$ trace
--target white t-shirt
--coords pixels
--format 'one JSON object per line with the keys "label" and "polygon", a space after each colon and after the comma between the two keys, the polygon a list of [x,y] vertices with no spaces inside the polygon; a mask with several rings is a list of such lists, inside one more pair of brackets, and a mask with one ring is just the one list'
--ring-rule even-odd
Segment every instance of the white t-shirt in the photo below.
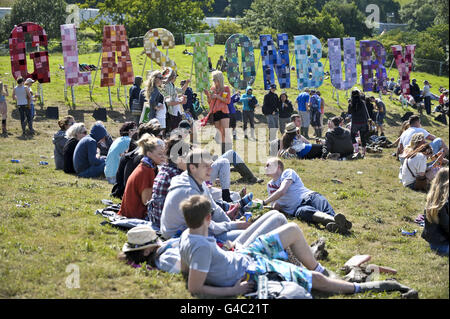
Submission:
{"label": "white t-shirt", "polygon": [[404,131],[400,137],[400,142],[403,146],[405,149],[409,144],[413,135],[417,133],[422,133],[424,134],[424,138],[426,139],[430,133],[425,130],[426,129],[415,127],[411,127]]}
{"label": "white t-shirt", "polygon": [[[404,186],[408,186],[414,182],[416,178],[411,174],[410,169],[413,173],[415,177],[416,176],[420,173],[424,173],[426,171],[427,163],[427,158],[423,153],[419,153],[414,157],[409,159],[405,159],[402,166],[402,182]],[[409,165],[410,171],[408,168]],[[406,163],[408,163],[408,167],[407,165]]]}
{"label": "white t-shirt", "polygon": [[428,97],[431,96],[430,87],[429,85],[424,85],[423,90],[423,95],[424,97]]}
{"label": "white t-shirt", "polygon": [[301,179],[296,172],[292,169],[285,169],[279,179],[275,181],[271,180],[267,185],[267,188],[269,196],[279,189],[281,185],[284,180],[292,180],[292,184],[284,195],[275,202],[280,205],[281,209],[288,214],[293,215],[302,202],[303,198],[314,192],[305,187]]}
{"label": "white t-shirt", "polygon": [[162,107],[161,109],[156,111],[156,115],[155,116],[159,122],[162,129],[165,129],[166,127],[166,114],[167,110],[165,104],[166,103],[162,103]]}

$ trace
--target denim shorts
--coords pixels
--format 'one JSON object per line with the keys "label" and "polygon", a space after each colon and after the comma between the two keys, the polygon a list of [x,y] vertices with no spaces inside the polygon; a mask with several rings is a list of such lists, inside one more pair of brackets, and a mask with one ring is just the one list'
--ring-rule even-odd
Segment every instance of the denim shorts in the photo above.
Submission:
{"label": "denim shorts", "polygon": [[288,256],[282,245],[279,234],[274,234],[270,235],[266,234],[256,238],[256,240],[247,247],[238,251],[251,257],[253,262],[248,266],[247,273],[250,269],[252,273],[251,279],[258,283],[258,275],[262,275],[268,272],[275,272],[283,276],[288,281],[296,282],[310,293],[312,286],[312,272],[305,268],[297,266],[291,263],[287,262]]}
{"label": "denim shorts", "polygon": [[384,119],[386,115],[386,113],[382,112],[378,112],[376,118],[376,123],[379,125],[383,125]]}

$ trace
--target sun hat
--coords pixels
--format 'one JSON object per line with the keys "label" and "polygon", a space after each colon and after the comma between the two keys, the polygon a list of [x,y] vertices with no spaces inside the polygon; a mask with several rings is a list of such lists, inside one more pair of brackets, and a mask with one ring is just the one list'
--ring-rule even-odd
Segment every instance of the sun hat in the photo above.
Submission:
{"label": "sun hat", "polygon": [[27,78],[24,83],[24,84],[33,83],[35,82],[33,79],[29,78]]}
{"label": "sun hat", "polygon": [[155,230],[147,226],[136,226],[128,231],[127,234],[128,242],[123,245],[122,251],[125,252],[141,250],[152,247],[156,247],[161,245],[162,243],[158,237]]}
{"label": "sun hat", "polygon": [[152,119],[147,123],[154,125],[160,125],[160,123],[158,119],[154,118]]}
{"label": "sun hat", "polygon": [[294,124],[296,123],[291,122],[287,124],[285,128],[285,133],[293,133],[297,131],[298,130],[300,129]]}

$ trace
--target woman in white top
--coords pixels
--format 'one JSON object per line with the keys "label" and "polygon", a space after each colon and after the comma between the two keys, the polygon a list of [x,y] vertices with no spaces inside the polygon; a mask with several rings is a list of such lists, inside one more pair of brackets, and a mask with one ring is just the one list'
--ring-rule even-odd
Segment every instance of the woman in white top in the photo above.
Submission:
{"label": "woman in white top", "polygon": [[427,161],[429,157],[433,156],[433,151],[430,145],[427,143],[420,146],[415,150],[409,153],[405,158],[404,162],[402,166],[402,182],[404,186],[416,190],[416,176],[430,176],[427,173],[439,167],[439,163],[443,160],[443,154],[441,151],[437,160],[431,165],[427,166]]}
{"label": "woman in white top", "polygon": [[150,76],[146,84],[146,98],[149,104],[150,108],[150,119],[152,119],[153,114],[158,121],[163,133],[166,127],[166,107],[164,102],[164,98],[160,91],[163,79],[163,74],[159,71],[153,71]]}
{"label": "woman in white top", "polygon": [[165,79],[165,83],[163,93],[168,110],[167,113],[167,118],[168,122],[167,124],[169,132],[178,127],[179,123],[183,120],[182,116],[184,113],[182,105],[186,103],[186,96],[183,95],[185,92],[190,82],[189,80],[185,80],[184,84],[182,88],[178,88],[174,85],[178,75],[176,71],[168,67],[163,73]]}
{"label": "woman in white top", "polygon": [[24,86],[24,81],[22,77],[20,77],[16,80],[18,85],[14,88],[12,96],[16,102],[19,109],[22,129],[24,136],[26,133],[26,123],[28,123],[29,129],[32,135],[34,132],[32,125],[31,110],[31,103],[32,97],[30,92],[28,88]]}

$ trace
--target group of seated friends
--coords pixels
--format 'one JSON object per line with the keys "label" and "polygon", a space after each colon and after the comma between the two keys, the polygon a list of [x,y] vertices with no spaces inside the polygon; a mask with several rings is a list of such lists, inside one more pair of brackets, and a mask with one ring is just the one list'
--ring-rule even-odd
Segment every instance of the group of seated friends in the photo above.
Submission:
{"label": "group of seated friends", "polygon": [[[233,149],[215,157],[208,151],[190,142],[191,122],[181,121],[178,128],[164,135],[157,119],[138,125],[134,122],[125,122],[120,129],[120,137],[113,141],[102,122],[96,122],[92,127],[89,135],[84,123],[75,123],[73,116],[67,116],[58,122],[60,129],[53,138],[56,169],[82,177],[98,177],[104,174],[109,183],[113,184],[112,195],[122,200],[118,214],[123,217],[144,220],[150,223],[131,228],[127,234],[128,240],[119,257],[133,263],[147,262],[157,266],[157,260],[168,244],[176,242],[180,263],[178,270],[187,276],[187,288],[192,294],[226,296],[244,295],[255,290],[258,276],[268,272],[276,272],[289,281],[295,282],[309,292],[313,289],[332,293],[349,294],[371,291],[406,291],[410,289],[393,280],[353,283],[338,279],[316,260],[299,226],[287,220],[286,216],[321,225],[328,231],[348,234],[353,224],[341,213],[337,213],[324,196],[306,187],[295,170],[285,167],[281,159],[294,157],[303,158],[329,158],[330,153],[340,159],[353,154],[352,140],[342,118],[334,117],[329,120],[324,144],[311,144],[300,134],[301,120],[298,115],[293,115],[277,148],[277,157],[270,157],[265,164],[265,175],[270,179],[267,185],[267,198],[261,201],[253,198],[253,193],[247,193],[246,186],[238,192],[231,191],[231,166],[241,175],[244,183],[262,183]],[[434,173],[427,201],[425,230],[422,236],[430,242],[431,248],[448,255],[448,168],[442,168]],[[442,163],[449,150],[441,139],[437,139],[420,127],[420,122],[413,115],[409,120],[409,126],[399,139],[399,158],[419,174],[427,174],[418,160],[436,154],[436,162]],[[247,214],[256,203],[271,210],[255,219],[249,218]],[[303,266],[288,262],[288,248]],[[402,168],[402,182],[409,187],[411,178]],[[217,178],[221,188],[215,187]]]}

